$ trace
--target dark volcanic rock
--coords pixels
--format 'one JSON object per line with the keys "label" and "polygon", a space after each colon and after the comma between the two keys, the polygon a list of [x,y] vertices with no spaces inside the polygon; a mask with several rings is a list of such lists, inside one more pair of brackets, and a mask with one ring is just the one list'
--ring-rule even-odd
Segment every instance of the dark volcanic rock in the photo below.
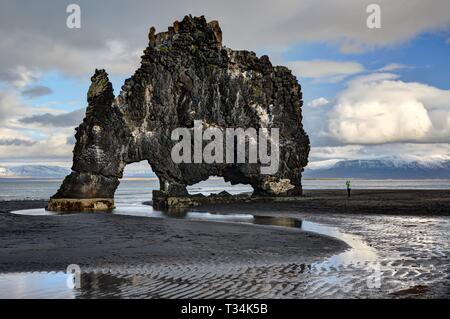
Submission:
{"label": "dark volcanic rock", "polygon": [[[309,139],[302,126],[301,102],[302,94],[297,80],[286,67],[272,66],[267,56],[257,57],[254,52],[232,50],[222,46],[222,33],[216,20],[208,23],[204,17],[187,16],[180,22],[176,21],[167,32],[157,33],[151,28],[149,34],[149,44],[142,57],[141,67],[125,83],[119,96],[115,97],[106,72],[96,69],[88,95],[89,104],[84,121],[77,129],[72,172],[65,180],[50,202],[49,209],[53,208],[52,203],[64,199],[112,199],[126,164],[147,160],[160,180],[161,191],[155,192],[155,196],[187,196],[186,185],[191,185],[214,176],[222,176],[233,184],[240,183],[251,184],[258,195],[281,196],[301,194],[301,173],[306,165],[310,147]],[[259,163],[254,164],[244,163],[235,164],[221,163],[206,164],[186,163],[176,164],[171,159],[171,151],[176,142],[171,140],[171,130],[181,127],[193,128],[195,120],[202,120],[204,127],[230,128],[279,128],[280,162],[279,169],[274,175],[261,175]]]}

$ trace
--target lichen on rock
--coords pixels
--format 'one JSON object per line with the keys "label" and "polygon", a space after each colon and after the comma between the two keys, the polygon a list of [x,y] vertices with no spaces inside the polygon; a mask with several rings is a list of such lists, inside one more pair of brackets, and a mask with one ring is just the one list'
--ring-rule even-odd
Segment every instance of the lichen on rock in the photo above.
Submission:
{"label": "lichen on rock", "polygon": [[[204,17],[187,16],[180,22],[176,21],[167,31],[159,33],[152,27],[149,33],[149,44],[142,57],[141,65],[132,77],[126,80],[119,95],[115,97],[107,73],[103,70],[96,70],[87,95],[88,105],[85,118],[77,129],[73,160],[72,173],[66,177],[58,192],[51,198],[48,209],[57,210],[66,206],[60,203],[66,199],[112,199],[126,164],[147,160],[160,181],[160,190],[154,192],[154,197],[159,198],[188,195],[185,187],[207,179],[211,176],[221,176],[232,183],[251,184],[256,196],[301,196],[301,173],[307,164],[310,147],[309,139],[302,126],[302,95],[300,86],[290,70],[281,66],[273,66],[267,56],[257,57],[255,53],[246,51],[234,51],[222,45],[222,32],[217,21],[207,22]],[[251,128],[279,128],[279,170],[273,175],[262,175],[259,169],[262,163],[174,163],[171,159],[171,150],[176,142],[171,140],[171,132],[176,128],[184,127],[192,129],[196,120],[200,120],[206,125],[221,128],[232,127]]]}

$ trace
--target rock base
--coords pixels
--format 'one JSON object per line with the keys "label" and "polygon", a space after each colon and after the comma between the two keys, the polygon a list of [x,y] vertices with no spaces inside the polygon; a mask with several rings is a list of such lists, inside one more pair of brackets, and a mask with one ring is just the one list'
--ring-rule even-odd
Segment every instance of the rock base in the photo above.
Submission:
{"label": "rock base", "polygon": [[225,191],[218,194],[214,194],[207,196],[202,195],[174,196],[167,195],[160,191],[153,191],[153,197],[152,206],[156,209],[173,211],[180,210],[205,204],[224,204],[233,203],[256,202],[280,202],[299,201],[305,198],[301,196],[262,196],[247,194],[232,195]]}
{"label": "rock base", "polygon": [[114,207],[114,199],[104,198],[81,199],[59,198],[51,198],[46,209],[50,211],[61,212],[90,212],[107,211],[111,211]]}

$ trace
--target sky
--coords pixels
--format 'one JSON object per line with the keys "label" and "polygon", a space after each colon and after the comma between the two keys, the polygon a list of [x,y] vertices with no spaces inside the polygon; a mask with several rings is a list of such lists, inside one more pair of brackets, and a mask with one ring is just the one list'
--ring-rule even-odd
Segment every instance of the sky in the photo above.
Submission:
{"label": "sky", "polygon": [[[166,31],[167,27],[187,14],[204,15],[208,20],[218,20],[223,32],[223,44],[233,49],[244,49],[269,56],[273,64],[287,66],[293,71],[302,87],[304,103],[303,110],[303,124],[311,139],[310,162],[316,165],[348,159],[370,159],[390,157],[411,160],[441,161],[450,159],[450,0],[370,0],[310,0],[188,1],[184,0],[170,1],[135,0],[125,1],[0,0],[0,165],[39,164],[70,166],[74,141],[74,128],[83,120],[86,104],[86,94],[95,68],[105,68],[109,74],[117,96],[123,83],[139,65],[142,52],[147,44],[147,34],[150,26],[155,26],[157,31]],[[81,10],[81,28],[68,29],[66,22],[69,15],[66,10],[70,3],[78,4]],[[372,2],[380,7],[380,28],[368,28],[367,20],[372,13],[365,10]]]}

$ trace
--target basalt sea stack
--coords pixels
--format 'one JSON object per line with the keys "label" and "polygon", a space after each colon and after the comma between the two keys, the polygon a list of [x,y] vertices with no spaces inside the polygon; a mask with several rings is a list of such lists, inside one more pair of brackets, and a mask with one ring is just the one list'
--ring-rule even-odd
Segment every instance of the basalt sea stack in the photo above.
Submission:
{"label": "basalt sea stack", "polygon": [[[272,65],[267,56],[257,57],[254,52],[230,50],[222,45],[222,33],[217,21],[207,22],[204,17],[187,16],[180,22],[176,21],[166,32],[156,33],[154,28],[149,29],[149,46],[145,49],[140,68],[127,80],[116,98],[105,70],[96,70],[87,95],[88,105],[85,118],[77,129],[73,160],[72,173],[66,177],[58,192],[50,199],[47,209],[57,211],[77,211],[108,210],[114,207],[114,194],[127,164],[147,160],[160,180],[160,190],[154,192],[154,203],[168,203],[163,201],[169,197],[188,198],[186,186],[205,180],[212,176],[220,176],[234,184],[238,183],[249,184],[254,188],[254,196],[260,198],[296,197],[302,194],[301,173],[306,165],[310,148],[309,139],[302,126],[301,102],[302,96],[301,89],[296,79],[286,67]],[[171,132],[178,127],[193,128],[195,120],[201,120],[205,127],[232,128],[279,128],[279,169],[274,175],[263,175],[260,171],[261,163],[218,163],[206,164],[186,163],[176,164],[171,159],[171,151],[176,142],[171,140]]]}

